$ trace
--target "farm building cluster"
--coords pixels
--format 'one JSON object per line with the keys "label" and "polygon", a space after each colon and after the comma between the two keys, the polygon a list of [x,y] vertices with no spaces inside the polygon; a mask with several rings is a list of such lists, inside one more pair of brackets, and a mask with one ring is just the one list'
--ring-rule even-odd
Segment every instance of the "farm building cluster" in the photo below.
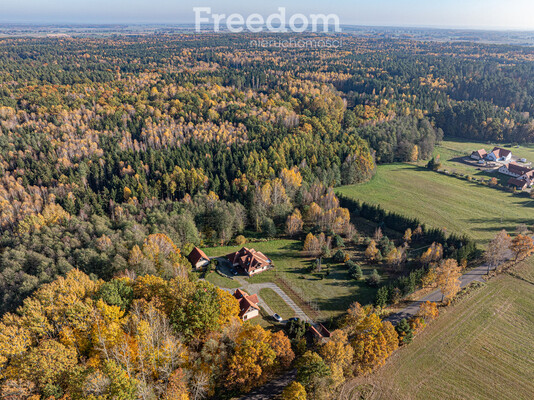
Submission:
{"label": "farm building cluster", "polygon": [[508,162],[512,160],[512,151],[503,148],[495,147],[489,154],[483,149],[477,151],[473,151],[470,158],[481,161],[496,162]]}
{"label": "farm building cluster", "polygon": [[[494,162],[500,163],[500,166],[497,171],[510,177],[507,182],[508,186],[512,187],[519,190],[525,190],[532,187],[534,184],[534,169],[517,163],[513,161],[512,151],[503,148],[495,147],[489,154],[483,149],[477,151],[473,151],[470,157],[475,160],[479,160],[479,163]],[[523,164],[527,161],[524,159],[520,159],[520,160]]]}

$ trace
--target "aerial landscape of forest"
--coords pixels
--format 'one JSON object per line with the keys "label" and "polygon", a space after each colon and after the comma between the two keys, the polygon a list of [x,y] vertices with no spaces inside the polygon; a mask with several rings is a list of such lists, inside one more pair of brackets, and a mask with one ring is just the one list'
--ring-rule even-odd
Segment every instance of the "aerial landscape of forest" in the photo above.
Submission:
{"label": "aerial landscape of forest", "polygon": [[[195,32],[191,25],[29,25],[12,23],[0,26],[0,399],[30,399],[183,399],[528,399],[534,391],[534,262],[534,53],[532,33],[448,29],[344,27],[343,33]],[[295,41],[315,46],[265,46],[257,44]],[[330,40],[338,40],[341,46],[320,46]]]}

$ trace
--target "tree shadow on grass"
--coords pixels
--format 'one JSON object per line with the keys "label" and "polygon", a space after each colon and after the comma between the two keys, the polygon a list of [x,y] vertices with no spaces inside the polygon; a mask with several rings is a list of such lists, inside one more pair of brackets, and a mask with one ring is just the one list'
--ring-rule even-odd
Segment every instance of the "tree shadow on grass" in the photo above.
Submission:
{"label": "tree shadow on grass", "polygon": [[346,312],[350,305],[356,302],[360,303],[362,305],[372,304],[374,302],[377,288],[371,288],[362,283],[362,285],[351,293],[346,295],[337,295],[334,297],[327,299],[321,299],[316,302],[320,310],[334,312]]}
{"label": "tree shadow on grass", "polygon": [[299,253],[302,249],[302,243],[298,241],[294,241],[296,242],[289,243],[281,247],[280,248],[280,249],[284,250],[299,251]]}
{"label": "tree shadow on grass", "polygon": [[[518,225],[523,224],[529,225],[534,223],[534,218],[529,219],[521,218],[522,217],[514,218],[507,218],[494,217],[490,218],[472,218],[467,220],[472,225],[470,229],[474,231],[485,232],[489,232],[496,231],[496,226],[498,226],[498,230],[506,229],[509,232],[514,232]],[[475,226],[478,224],[490,224],[493,226]]]}

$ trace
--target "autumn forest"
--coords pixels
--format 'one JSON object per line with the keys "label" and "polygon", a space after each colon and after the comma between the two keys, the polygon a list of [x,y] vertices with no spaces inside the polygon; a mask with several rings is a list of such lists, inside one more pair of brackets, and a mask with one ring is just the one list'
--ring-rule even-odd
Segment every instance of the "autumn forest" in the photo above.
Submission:
{"label": "autumn forest", "polygon": [[[369,182],[380,164],[431,160],[435,147],[445,138],[516,144],[534,143],[534,52],[528,47],[457,42],[429,42],[346,35],[340,49],[286,49],[249,47],[252,35],[159,35],[0,39],[0,363],[0,397],[4,399],[220,399],[237,397],[296,367],[297,378],[283,391],[286,399],[329,399],[346,379],[371,372],[438,314],[434,304],[422,304],[419,316],[394,327],[376,311],[398,296],[409,294],[435,274],[459,276],[461,269],[482,254],[470,238],[429,228],[414,220],[335,195],[335,187]],[[237,236],[256,239],[291,238],[302,241],[304,255],[333,257],[345,244],[365,242],[370,262],[389,264],[387,287],[376,281],[377,299],[370,304],[354,303],[342,317],[325,322],[333,334],[328,342],[317,344],[308,337],[306,324],[297,320],[280,330],[240,321],[238,300],[195,273],[186,257],[194,246],[215,247],[236,243]],[[357,223],[386,221],[371,239]],[[350,274],[361,277],[361,269],[339,252],[340,262],[347,262]],[[408,257],[409,242],[429,250]],[[400,237],[390,240],[381,231],[400,231]],[[437,271],[430,266],[443,258]]]}

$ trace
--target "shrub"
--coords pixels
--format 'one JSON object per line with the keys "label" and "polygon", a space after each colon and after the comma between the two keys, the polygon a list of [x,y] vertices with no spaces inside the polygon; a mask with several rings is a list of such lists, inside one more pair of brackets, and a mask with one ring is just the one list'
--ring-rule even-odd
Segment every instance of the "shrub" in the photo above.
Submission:
{"label": "shrub", "polygon": [[120,307],[123,310],[127,310],[129,307],[133,299],[133,289],[125,280],[121,279],[114,279],[114,280],[104,283],[100,288],[97,294],[97,298],[100,298],[109,305],[116,306]]}
{"label": "shrub", "polygon": [[361,280],[363,276],[363,273],[361,269],[360,265],[351,262],[352,264],[349,268],[348,273],[351,278],[355,280]]}
{"label": "shrub", "polygon": [[425,328],[426,324],[425,320],[423,318],[415,316],[415,317],[410,318],[408,322],[410,326],[412,333],[412,335],[416,335],[422,331]]}
{"label": "shrub", "polygon": [[413,337],[413,331],[410,325],[407,320],[403,318],[397,325],[395,328],[397,332],[399,335],[399,344],[408,344],[412,341]]}
{"label": "shrub", "polygon": [[298,382],[295,381],[285,387],[282,393],[281,398],[283,400],[306,400],[307,394],[306,396],[306,391],[303,385]]}
{"label": "shrub", "polygon": [[337,250],[333,257],[334,261],[339,263],[347,261],[345,259],[345,252],[342,250]]}
{"label": "shrub", "polygon": [[334,237],[333,243],[335,248],[345,247],[345,245],[342,237],[341,236],[336,234]]}
{"label": "shrub", "polygon": [[308,267],[308,272],[320,271],[321,269],[321,262],[319,258],[317,258],[311,263],[309,269]]}
{"label": "shrub", "polygon": [[375,304],[378,307],[385,307],[387,304],[388,299],[389,295],[389,291],[387,286],[381,286],[383,287],[379,288],[376,295]]}
{"label": "shrub", "polygon": [[381,262],[383,260],[383,256],[381,251],[380,250],[376,253],[375,260],[373,261],[377,262]]}
{"label": "shrub", "polygon": [[377,287],[380,283],[381,278],[376,269],[375,268],[372,272],[372,273],[367,279],[367,283],[368,285],[373,287]]}
{"label": "shrub", "polygon": [[235,239],[235,241],[236,245],[241,246],[243,246],[247,242],[246,238],[242,235],[238,235]]}
{"label": "shrub", "polygon": [[205,273],[208,274],[214,271],[216,267],[215,264],[216,261],[212,260],[206,265],[206,269]]}
{"label": "shrub", "polygon": [[266,218],[263,222],[261,227],[263,232],[269,237],[273,237],[276,236],[277,232],[275,224],[273,220],[269,218]]}
{"label": "shrub", "polygon": [[394,242],[390,240],[387,236],[383,236],[379,243],[379,246],[381,250],[382,254],[389,254],[395,247]]}

